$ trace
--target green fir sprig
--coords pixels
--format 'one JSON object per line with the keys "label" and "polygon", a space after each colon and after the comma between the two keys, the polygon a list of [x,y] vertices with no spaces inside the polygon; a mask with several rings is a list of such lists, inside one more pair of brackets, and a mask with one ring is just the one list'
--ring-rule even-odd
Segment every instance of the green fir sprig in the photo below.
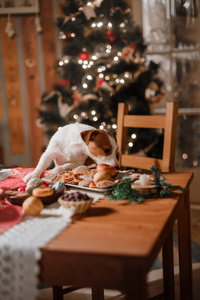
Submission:
{"label": "green fir sprig", "polygon": [[136,202],[140,203],[147,199],[157,196],[163,197],[165,196],[169,196],[172,192],[173,190],[178,189],[183,189],[182,187],[177,185],[173,185],[170,183],[168,183],[163,175],[155,165],[153,165],[150,169],[152,174],[154,178],[154,184],[157,191],[158,192],[150,192],[148,193],[141,190],[140,189],[138,190],[131,188],[132,183],[133,184],[129,178],[124,177],[123,182],[119,184],[115,184],[110,192],[107,193],[107,197],[108,196],[110,200],[127,200],[132,203]]}
{"label": "green fir sprig", "polygon": [[154,164],[150,169],[154,177],[155,185],[158,190],[158,194],[162,197],[167,196],[171,194],[173,190],[178,189],[182,190],[183,189],[182,187],[178,185],[174,185],[166,181],[166,178],[164,176]]}

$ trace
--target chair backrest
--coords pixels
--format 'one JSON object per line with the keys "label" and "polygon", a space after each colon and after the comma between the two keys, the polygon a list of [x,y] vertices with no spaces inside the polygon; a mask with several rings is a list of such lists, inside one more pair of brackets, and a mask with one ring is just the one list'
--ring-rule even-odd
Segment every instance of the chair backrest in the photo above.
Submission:
{"label": "chair backrest", "polygon": [[[161,172],[170,172],[175,170],[175,162],[176,140],[177,135],[178,113],[178,103],[172,102],[168,102],[166,106],[166,114],[161,116],[149,115],[128,115],[129,109],[128,104],[122,103],[118,103],[117,127],[117,134],[116,136],[119,149],[120,156],[119,161],[120,167],[126,167],[137,168],[147,170],[154,164],[159,168]],[[125,154],[125,150],[127,137],[127,128],[139,128],[164,129],[164,139],[163,148],[162,159],[141,156],[133,154]]]}

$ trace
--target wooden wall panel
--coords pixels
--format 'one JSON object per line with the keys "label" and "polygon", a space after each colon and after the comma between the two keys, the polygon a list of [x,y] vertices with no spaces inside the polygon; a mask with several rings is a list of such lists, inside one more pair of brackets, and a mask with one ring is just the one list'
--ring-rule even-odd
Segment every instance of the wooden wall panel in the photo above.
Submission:
{"label": "wooden wall panel", "polygon": [[55,71],[55,63],[57,59],[56,54],[56,42],[55,23],[53,9],[53,2],[48,0],[44,0],[40,1],[40,15],[43,32],[42,33],[42,39],[43,59],[44,69],[45,87],[45,91],[48,92],[52,91],[52,89],[55,83],[57,83],[58,79],[57,75]]}
{"label": "wooden wall panel", "polygon": [[9,132],[11,147],[11,152],[14,154],[22,154],[26,152],[24,130],[23,117],[20,86],[19,75],[19,69],[17,53],[17,48],[16,37],[10,38],[5,34],[5,30],[7,22],[7,17],[0,17],[0,26],[2,41],[2,48],[3,58],[4,66],[3,64],[5,79],[5,86],[7,103],[9,126]]}
{"label": "wooden wall panel", "polygon": [[38,118],[38,111],[40,108],[41,98],[40,83],[38,63],[37,50],[37,45],[35,25],[35,16],[26,16],[21,19],[22,45],[24,61],[25,79],[26,95],[27,107],[28,111],[29,129],[29,135],[30,145],[32,152],[32,167],[36,166],[41,155],[44,142],[43,130],[37,126],[36,121]]}
{"label": "wooden wall panel", "polygon": [[2,100],[1,87],[1,82],[0,85],[0,121],[3,120],[3,104]]}

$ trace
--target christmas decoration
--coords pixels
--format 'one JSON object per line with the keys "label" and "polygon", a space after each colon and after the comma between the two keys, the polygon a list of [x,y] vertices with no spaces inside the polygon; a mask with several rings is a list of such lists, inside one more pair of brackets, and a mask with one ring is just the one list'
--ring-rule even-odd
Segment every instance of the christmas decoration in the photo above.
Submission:
{"label": "christmas decoration", "polygon": [[[85,0],[79,1],[68,0],[61,4],[64,16],[57,18],[57,25],[59,29],[59,37],[64,44],[63,51],[63,57],[57,62],[56,69],[60,79],[57,85],[52,88],[53,92],[43,97],[42,102],[42,108],[40,112],[40,122],[44,125],[46,134],[52,131],[52,125],[54,122],[54,128],[73,122],[80,122],[92,125],[97,128],[104,129],[115,135],[117,125],[117,112],[118,102],[126,102],[130,104],[130,114],[151,114],[153,111],[151,106],[160,101],[164,96],[161,90],[162,83],[157,76],[159,65],[153,62],[147,63],[145,57],[146,44],[144,42],[142,33],[139,27],[135,25],[132,19],[132,12],[126,1],[120,0],[101,0],[89,1]],[[160,138],[161,134],[154,130],[149,135],[145,131],[129,132],[129,137],[127,141],[127,151],[133,153],[145,149],[151,145],[155,146]],[[48,126],[51,128],[49,132]]]}
{"label": "christmas decoration", "polygon": [[146,192],[141,189],[134,189],[132,188],[132,184],[133,184],[129,178],[125,176],[123,182],[119,184],[114,185],[111,191],[107,193],[107,197],[108,196],[110,200],[127,200],[132,203],[136,202],[140,203],[147,199],[159,196],[161,197],[168,196],[176,189],[180,190],[184,189],[182,187],[178,185],[174,185],[166,181],[166,179],[160,171],[154,164],[150,169],[154,184],[154,190],[157,190],[155,191],[151,192]]}
{"label": "christmas decoration", "polygon": [[8,20],[6,25],[5,32],[9,38],[11,38],[15,36],[15,30],[14,25],[11,21],[11,18],[9,14],[8,16]]}

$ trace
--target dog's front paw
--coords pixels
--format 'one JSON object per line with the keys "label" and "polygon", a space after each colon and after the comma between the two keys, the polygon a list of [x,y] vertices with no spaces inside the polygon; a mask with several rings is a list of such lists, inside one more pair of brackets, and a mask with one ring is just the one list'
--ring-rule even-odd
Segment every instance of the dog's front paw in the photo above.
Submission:
{"label": "dog's front paw", "polygon": [[35,178],[39,178],[40,176],[41,175],[37,172],[34,171],[26,175],[23,179],[23,181],[28,182],[30,179]]}
{"label": "dog's front paw", "polygon": [[54,175],[57,174],[61,173],[62,172],[66,170],[61,166],[58,166],[54,168],[49,172]]}
{"label": "dog's front paw", "polygon": [[32,173],[28,174],[23,178],[23,181],[28,182],[32,177],[33,179],[32,174]]}

